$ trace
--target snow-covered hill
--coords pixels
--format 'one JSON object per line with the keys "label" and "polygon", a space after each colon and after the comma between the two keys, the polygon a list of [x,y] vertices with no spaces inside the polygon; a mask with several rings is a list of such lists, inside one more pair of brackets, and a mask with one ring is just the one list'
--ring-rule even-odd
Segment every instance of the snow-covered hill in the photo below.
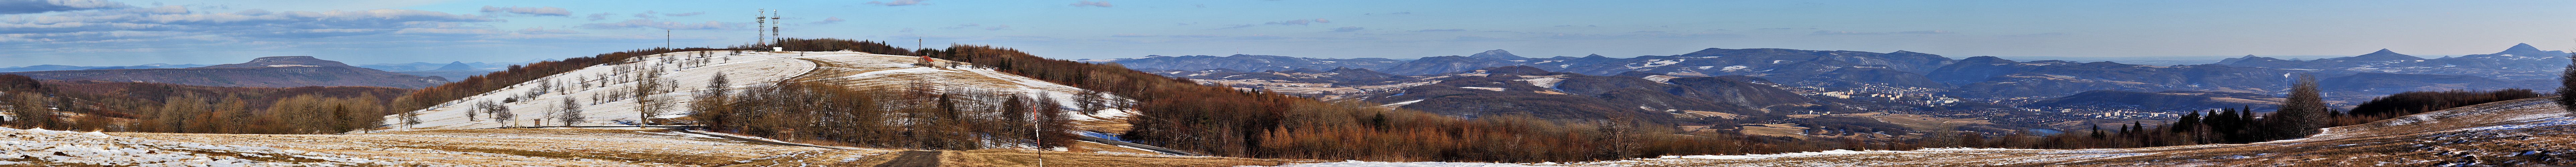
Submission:
{"label": "snow-covered hill", "polygon": [[[922,79],[940,89],[959,88],[982,89],[1007,94],[1047,93],[1054,97],[1072,97],[1082,89],[980,68],[963,63],[953,68],[918,67],[912,65],[922,58],[911,56],[887,55],[858,52],[769,52],[747,51],[699,51],[668,53],[636,57],[632,63],[614,63],[594,66],[518,84],[499,90],[444,103],[418,111],[419,124],[403,124],[399,114],[386,116],[387,124],[369,132],[493,128],[508,126],[563,126],[560,121],[546,118],[546,114],[559,110],[565,99],[572,99],[588,119],[570,126],[633,126],[625,123],[639,120],[640,112],[636,97],[625,97],[645,78],[661,78],[672,82],[670,93],[655,94],[647,97],[673,99],[665,107],[672,110],[654,118],[675,118],[689,116],[689,99],[701,97],[713,78],[720,73],[727,79],[722,87],[737,89],[787,82],[819,82],[853,86],[896,86]],[[1090,115],[1068,110],[1078,122],[1121,123],[1132,112],[1108,108]],[[498,122],[488,114],[478,113],[469,119],[468,112],[480,112],[476,102],[501,103],[518,118]],[[1061,104],[1073,104],[1069,98],[1059,98]],[[950,60],[933,60],[944,66]]]}

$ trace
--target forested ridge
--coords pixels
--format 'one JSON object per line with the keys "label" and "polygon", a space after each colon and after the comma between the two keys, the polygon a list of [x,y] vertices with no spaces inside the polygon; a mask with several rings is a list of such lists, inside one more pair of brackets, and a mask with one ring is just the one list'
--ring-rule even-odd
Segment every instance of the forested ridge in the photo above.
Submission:
{"label": "forested ridge", "polygon": [[0,75],[0,92],[8,92],[6,104],[10,104],[11,120],[3,124],[15,127],[102,131],[206,133],[297,134],[337,133],[369,127],[391,112],[383,109],[384,103],[408,90],[383,87],[317,86],[282,88],[197,86],[162,83],[79,81],[39,81],[16,75]]}
{"label": "forested ridge", "polygon": [[2289,98],[2278,111],[2267,113],[2256,112],[2251,106],[2188,113],[2181,117],[2162,125],[2149,125],[2144,122],[2131,122],[2109,129],[2096,125],[2089,130],[2042,136],[2024,133],[1993,137],[1961,135],[1956,139],[1941,140],[1963,147],[2029,148],[2051,149],[2128,148],[2208,144],[2237,144],[2302,138],[2319,133],[2320,128],[2356,125],[2421,113],[2494,102],[2543,97],[2530,89],[2508,89],[2488,91],[2417,91],[2400,93],[2374,99],[2360,104],[2350,111],[2337,111],[2324,105],[2316,88],[2314,78],[2302,77],[2300,83],[2294,86]]}

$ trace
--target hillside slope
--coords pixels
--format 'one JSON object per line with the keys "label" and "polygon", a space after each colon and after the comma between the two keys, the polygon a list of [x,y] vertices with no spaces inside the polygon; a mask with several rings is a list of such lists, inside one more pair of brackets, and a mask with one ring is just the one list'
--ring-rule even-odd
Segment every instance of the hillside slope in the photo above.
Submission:
{"label": "hillside slope", "polygon": [[[572,100],[586,119],[571,126],[628,126],[641,115],[636,97],[624,97],[646,78],[668,79],[670,92],[651,95],[645,98],[675,99],[660,107],[673,110],[653,118],[678,118],[692,115],[686,106],[693,105],[688,99],[700,98],[718,74],[724,74],[728,89],[740,89],[786,82],[817,82],[858,87],[889,86],[922,83],[941,89],[982,89],[1007,94],[1047,93],[1054,97],[1071,97],[1081,89],[1008,74],[961,63],[955,68],[914,67],[920,57],[848,52],[743,52],[725,51],[696,51],[667,53],[633,58],[634,62],[599,65],[522,83],[498,90],[443,103],[419,111],[420,124],[405,124],[395,121],[373,131],[396,131],[493,128],[507,126],[566,126],[548,115],[561,109],[564,100]],[[1076,120],[1085,124],[1108,123],[1122,124],[1130,112],[1108,109],[1091,115],[1073,114]],[[483,102],[502,103],[517,119],[496,121],[487,114],[469,117],[468,112],[481,112],[474,104]],[[398,120],[403,115],[388,115],[386,120]],[[938,62],[952,61],[933,59]]]}
{"label": "hillside slope", "polygon": [[[1746,155],[1701,155],[1573,163],[1511,164],[1430,162],[1401,163],[1420,166],[1500,166],[1521,165],[1544,166],[1568,165],[1573,166],[2163,166],[2170,165],[2193,166],[2511,166],[2576,165],[2576,143],[2576,122],[2576,118],[2553,102],[2558,97],[2543,97],[2490,103],[2431,112],[2359,125],[2327,128],[2323,133],[2305,138],[2243,144],[2218,144],[2118,149],[2084,149],[2068,150],[1953,148],[1900,151],[1879,150],[1859,151],[1837,150],[1816,152]],[[1393,163],[1379,162],[1338,162],[1334,163],[1292,165],[1297,166],[1383,165]]]}
{"label": "hillside slope", "polygon": [[1602,162],[1600,164],[1700,166],[1798,166],[1822,164],[1926,166],[1962,165],[2051,166],[2140,166],[2163,165],[2265,166],[2286,165],[2331,166],[2420,166],[2483,165],[2526,166],[2539,164],[2576,165],[2576,143],[2576,125],[2576,118],[2551,101],[2557,97],[2544,97],[2491,103],[2431,112],[2360,125],[2326,128],[2324,133],[2305,138],[2245,144],[2221,144],[2119,149],[2047,150],[2021,149],[1941,149],[1906,151],[1839,151],[1762,155],[1722,156],[1669,156],[1665,158]]}

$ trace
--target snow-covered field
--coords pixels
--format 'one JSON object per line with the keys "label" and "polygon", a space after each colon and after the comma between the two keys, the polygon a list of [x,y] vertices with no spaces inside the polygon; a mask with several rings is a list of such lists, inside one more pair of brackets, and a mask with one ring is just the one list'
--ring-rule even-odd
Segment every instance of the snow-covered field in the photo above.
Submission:
{"label": "snow-covered field", "polygon": [[0,128],[7,140],[0,140],[0,157],[33,157],[29,158],[0,158],[0,166],[21,165],[50,166],[344,166],[703,166],[743,163],[765,157],[796,154],[861,154],[886,152],[882,150],[833,150],[809,147],[778,146],[721,139],[709,136],[671,132],[655,129],[495,129],[405,132],[373,134],[327,135],[184,134],[176,133],[106,133]]}
{"label": "snow-covered field", "polygon": [[2218,144],[2119,149],[2090,149],[2068,150],[1968,148],[1946,148],[1900,151],[1878,150],[1859,151],[1839,150],[1779,154],[1670,156],[1612,161],[1558,163],[1367,162],[1356,161],[1289,165],[1294,166],[1687,166],[2285,166],[2509,166],[2576,165],[2576,119],[2552,101],[2556,96],[2491,103],[2431,112],[2361,125],[2327,128],[2324,133],[2305,138],[2244,144]]}
{"label": "snow-covered field", "polygon": [[[857,148],[833,149],[799,146],[770,145],[660,129],[618,128],[565,128],[434,130],[363,134],[325,135],[292,135],[81,132],[0,128],[0,160],[0,166],[876,166],[898,161],[935,161],[944,166],[1029,166],[1041,160],[1052,166],[1217,166],[1310,163],[1323,161],[1153,155],[1130,153],[1142,150],[1101,153],[995,149],[960,151],[903,151]],[[1103,151],[1114,146],[1084,143],[1084,150]],[[941,155],[903,155],[898,152],[933,152]]]}
{"label": "snow-covered field", "polygon": [[[638,57],[635,63],[594,66],[514,85],[500,90],[443,103],[437,106],[419,111],[420,124],[387,124],[385,128],[355,133],[428,130],[494,128],[508,126],[567,126],[548,118],[546,114],[562,108],[562,100],[574,100],[587,119],[570,126],[629,126],[619,122],[630,122],[641,119],[639,104],[634,97],[618,98],[623,91],[631,91],[641,78],[660,78],[674,82],[670,93],[655,94],[649,97],[677,99],[662,107],[672,109],[653,118],[672,118],[688,116],[689,100],[705,95],[696,94],[706,89],[715,75],[720,73],[726,76],[726,87],[738,89],[787,81],[804,82],[822,82],[853,86],[899,86],[923,79],[939,88],[975,88],[1011,94],[1045,93],[1058,98],[1061,104],[1073,104],[1071,97],[1081,89],[962,64],[959,68],[915,67],[918,57],[850,52],[769,52],[700,51],[668,53]],[[1123,118],[1133,114],[1128,111],[1110,109],[1087,115],[1076,113],[1076,120],[1090,124],[1123,124]],[[467,112],[480,112],[474,104],[480,102],[501,103],[514,98],[516,102],[502,103],[518,118],[510,120],[494,120],[490,114],[481,113],[469,118]],[[391,115],[385,120],[399,120],[400,115]],[[662,71],[662,75],[644,75],[656,70]]]}

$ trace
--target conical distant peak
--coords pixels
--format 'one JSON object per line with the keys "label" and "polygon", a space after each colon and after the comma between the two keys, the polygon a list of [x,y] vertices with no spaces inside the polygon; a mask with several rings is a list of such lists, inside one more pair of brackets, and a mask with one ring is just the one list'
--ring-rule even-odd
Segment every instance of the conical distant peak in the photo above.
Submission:
{"label": "conical distant peak", "polygon": [[2382,49],[2375,52],[2367,54],[2361,55],[2362,56],[2381,56],[2400,55],[2404,55],[2402,54],[2396,53],[2388,49]]}
{"label": "conical distant peak", "polygon": [[2537,52],[2542,51],[2526,43],[2521,43],[2507,49],[2505,52],[2515,52],[2519,51],[2524,52]]}
{"label": "conical distant peak", "polygon": [[471,70],[472,67],[460,61],[455,61],[457,62],[452,62],[439,68],[434,70]]}

